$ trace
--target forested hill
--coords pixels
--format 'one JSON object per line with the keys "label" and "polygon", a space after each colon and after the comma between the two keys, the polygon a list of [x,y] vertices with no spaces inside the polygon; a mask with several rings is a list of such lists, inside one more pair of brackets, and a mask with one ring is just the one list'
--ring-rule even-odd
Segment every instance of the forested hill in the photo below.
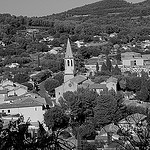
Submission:
{"label": "forested hill", "polygon": [[113,9],[124,8],[128,7],[132,7],[132,4],[127,2],[123,0],[103,0],[101,1],[100,1],[90,4],[80,7],[67,11],[67,13],[74,15],[79,15],[94,14],[102,14],[103,12],[103,10]]}
{"label": "forested hill", "polygon": [[135,4],[137,6],[141,6],[150,7],[150,0],[146,0]]}
{"label": "forested hill", "polygon": [[86,16],[105,16],[110,15],[108,16],[114,15],[118,15],[122,17],[133,17],[141,15],[150,15],[150,0],[145,0],[145,1],[133,4],[134,3],[130,3],[124,0],[104,0],[100,1],[86,5],[85,5],[81,7],[74,8],[64,12],[47,16],[44,17],[51,18],[64,19],[72,17],[79,17],[83,15]]}

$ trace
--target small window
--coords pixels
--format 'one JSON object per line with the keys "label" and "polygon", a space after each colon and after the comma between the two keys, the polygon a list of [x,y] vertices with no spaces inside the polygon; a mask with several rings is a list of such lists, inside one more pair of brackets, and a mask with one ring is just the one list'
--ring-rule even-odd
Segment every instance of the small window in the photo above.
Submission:
{"label": "small window", "polygon": [[134,65],[136,65],[136,59],[134,62]]}
{"label": "small window", "polygon": [[70,66],[70,64],[69,60],[67,60],[68,66]]}
{"label": "small window", "polygon": [[10,110],[8,110],[8,113],[10,113]]}
{"label": "small window", "polygon": [[73,60],[71,60],[71,66],[73,66]]}
{"label": "small window", "polygon": [[59,94],[60,96],[60,91]]}
{"label": "small window", "polygon": [[4,113],[4,110],[2,110],[2,113]]}
{"label": "small window", "polygon": [[37,108],[35,108],[35,111],[37,111]]}

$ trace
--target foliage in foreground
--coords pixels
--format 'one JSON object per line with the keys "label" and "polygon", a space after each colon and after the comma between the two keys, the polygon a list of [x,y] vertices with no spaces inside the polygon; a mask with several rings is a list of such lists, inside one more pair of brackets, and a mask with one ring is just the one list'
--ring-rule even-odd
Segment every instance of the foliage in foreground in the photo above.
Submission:
{"label": "foliage in foreground", "polygon": [[13,122],[11,121],[8,126],[7,128],[3,129],[0,130],[0,150],[11,150],[9,149],[18,150],[39,150],[44,149],[63,150],[71,150],[75,148],[74,144],[61,138],[59,135],[60,135],[60,132],[52,132],[50,133],[46,131],[41,123],[39,121],[39,128],[37,133],[38,134],[33,136],[29,135],[29,131],[28,128],[30,124],[30,121],[24,122],[20,122],[20,117],[18,120]]}

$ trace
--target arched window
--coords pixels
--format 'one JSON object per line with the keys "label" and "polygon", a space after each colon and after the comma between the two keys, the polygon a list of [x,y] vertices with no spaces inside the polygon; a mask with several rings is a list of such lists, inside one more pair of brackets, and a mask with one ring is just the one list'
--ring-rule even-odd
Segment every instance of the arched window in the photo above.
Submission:
{"label": "arched window", "polygon": [[71,60],[71,66],[73,66],[73,60]]}
{"label": "arched window", "polygon": [[70,64],[69,60],[67,60],[68,66],[70,66]]}

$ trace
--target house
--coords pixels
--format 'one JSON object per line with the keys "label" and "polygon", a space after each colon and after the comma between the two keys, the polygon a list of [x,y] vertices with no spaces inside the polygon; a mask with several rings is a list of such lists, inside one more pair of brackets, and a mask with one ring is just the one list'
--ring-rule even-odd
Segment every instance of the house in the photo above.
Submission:
{"label": "house", "polygon": [[39,29],[26,29],[26,32],[29,33],[38,33],[39,31]]}
{"label": "house", "polygon": [[42,97],[38,95],[38,94],[30,92],[25,92],[27,93],[17,96],[18,95],[10,96],[5,97],[4,102],[9,103],[11,103],[17,100],[21,100],[23,98],[28,98],[26,97],[33,98],[40,98]]}
{"label": "house", "polygon": [[25,120],[29,119],[30,117],[31,123],[34,122],[40,121],[41,123],[43,120],[43,115],[45,112],[43,109],[43,105],[45,105],[46,104],[45,99],[38,98],[34,98],[28,97],[27,98],[23,98],[20,100],[21,99],[14,101],[16,102],[10,103],[6,103],[0,104],[0,113],[4,113],[13,115],[16,114],[20,114],[24,116]]}
{"label": "house", "polygon": [[117,33],[113,32],[115,33],[110,34],[109,37],[112,38],[117,36]]}
{"label": "house", "polygon": [[100,96],[100,92],[105,91],[103,90],[107,89],[106,84],[102,84],[94,83],[95,84],[91,84],[89,87],[89,89],[94,90],[92,91],[96,91]]}
{"label": "house", "polygon": [[[92,72],[90,73],[94,74],[96,70],[96,66],[97,62],[99,66],[99,71],[100,71],[102,66],[105,61],[106,63],[106,57],[104,55],[100,55],[97,57],[93,57],[89,59],[85,62],[85,67],[88,71],[88,73]],[[112,66],[115,67],[117,63],[117,62],[115,59],[111,59]],[[120,64],[118,65],[119,69],[122,65]],[[109,57],[111,57],[110,55]]]}
{"label": "house", "polygon": [[55,39],[51,36],[47,36],[49,37],[45,37],[44,36],[43,41],[53,41]]}
{"label": "house", "polygon": [[1,44],[4,48],[5,47],[5,43],[2,41],[0,41],[0,46]]}
{"label": "house", "polygon": [[126,52],[121,54],[122,64],[124,66],[131,66],[129,67],[138,66],[142,66],[149,65],[150,63],[150,55],[149,54],[145,54],[143,55],[139,53],[131,52]]}
{"label": "house", "polygon": [[83,46],[84,46],[84,42],[82,41],[77,41],[73,43],[77,44],[78,49],[79,48]]}
{"label": "house", "polygon": [[100,55],[99,57],[93,57],[89,59],[85,62],[85,68],[88,69],[88,72],[92,72],[94,75],[94,73],[96,70],[96,65],[98,62],[99,66],[99,70],[101,70],[101,67],[103,63],[105,60],[104,56]]}
{"label": "house", "polygon": [[113,89],[116,93],[117,91],[117,80],[118,82],[117,78],[111,77],[109,78],[105,81],[99,84],[98,83],[94,83],[89,85],[89,89],[96,91],[99,95],[100,93],[101,92],[107,89],[108,91]]}
{"label": "house", "polygon": [[141,45],[142,48],[145,48],[150,46],[150,41],[148,40],[146,40],[142,42]]}
{"label": "house", "polygon": [[17,63],[13,63],[9,65],[4,66],[6,67],[13,68],[18,68],[20,65]]}
{"label": "house", "polygon": [[143,55],[139,53],[131,52],[126,52],[121,54],[122,64],[123,65],[121,69],[121,72],[125,72],[127,71],[140,73],[142,70],[149,73],[150,69],[149,70],[150,66],[150,56],[149,54],[145,54]]}
{"label": "house", "polygon": [[6,80],[2,80],[0,86],[0,103],[4,103],[5,99],[9,98],[10,97],[16,96],[20,96],[26,93],[27,93],[28,89],[26,86],[16,83],[14,83],[11,81],[7,79]]}
{"label": "house", "polygon": [[113,89],[116,93],[117,89],[117,80],[118,82],[117,78],[111,76],[111,77],[106,80],[106,88],[107,86],[108,90],[112,90]]}
{"label": "house", "polygon": [[55,56],[58,52],[55,50],[53,49],[47,52],[47,53],[51,54],[55,54]]}
{"label": "house", "polygon": [[97,43],[91,42],[84,45],[85,46],[87,47],[94,46],[92,47],[97,46],[103,46],[108,44],[109,43],[105,41],[103,42],[95,42]]}
{"label": "house", "polygon": [[140,53],[130,52],[126,52],[121,54],[122,64],[124,66],[133,66],[131,67],[136,66],[143,66],[144,64],[144,59],[143,59],[141,54]]}

